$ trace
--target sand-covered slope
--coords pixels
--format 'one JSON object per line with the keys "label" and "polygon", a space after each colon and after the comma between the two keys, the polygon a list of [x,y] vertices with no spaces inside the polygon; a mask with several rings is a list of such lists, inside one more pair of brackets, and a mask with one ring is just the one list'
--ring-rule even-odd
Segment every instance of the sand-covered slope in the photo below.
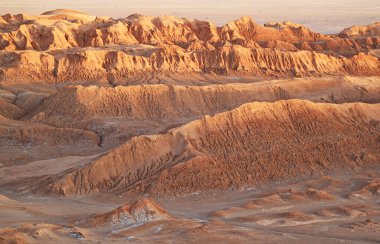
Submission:
{"label": "sand-covered slope", "polygon": [[205,190],[234,188],[279,181],[292,181],[329,171],[365,168],[378,165],[380,144],[379,139],[380,134],[378,124],[380,117],[380,109],[378,105],[358,104],[328,105],[296,100],[271,103],[256,103],[246,104],[232,111],[205,117],[170,131],[163,135],[135,137],[128,142],[116,148],[90,164],[61,174],[41,179],[35,186],[35,191],[46,192],[64,195],[114,191],[122,192],[133,191],[155,193],[187,193]]}

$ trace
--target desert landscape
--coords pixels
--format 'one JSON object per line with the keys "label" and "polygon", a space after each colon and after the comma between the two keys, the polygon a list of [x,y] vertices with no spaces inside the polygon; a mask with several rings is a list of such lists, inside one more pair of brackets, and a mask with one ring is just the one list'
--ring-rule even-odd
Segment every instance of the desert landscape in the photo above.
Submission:
{"label": "desert landscape", "polygon": [[59,9],[39,14],[5,14],[0,17],[0,243],[275,243],[380,243],[380,22],[349,26],[334,34],[322,34],[292,21],[257,23],[252,17],[244,16],[220,25],[208,20],[168,16],[149,16],[135,13],[121,18],[96,16],[75,10]]}

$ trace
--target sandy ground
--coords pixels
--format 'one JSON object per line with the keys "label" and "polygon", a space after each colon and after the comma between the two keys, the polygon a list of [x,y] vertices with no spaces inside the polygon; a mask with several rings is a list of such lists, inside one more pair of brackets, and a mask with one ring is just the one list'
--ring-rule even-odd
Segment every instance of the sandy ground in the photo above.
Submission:
{"label": "sandy ground", "polygon": [[375,243],[380,241],[379,175],[380,171],[376,170],[370,173],[343,174],[320,177],[294,184],[288,185],[263,186],[259,188],[237,192],[218,192],[202,193],[179,197],[158,197],[152,198],[158,203],[172,216],[173,220],[162,220],[130,226],[121,226],[108,223],[100,226],[82,227],[80,222],[87,217],[107,212],[127,203],[133,202],[138,196],[121,197],[105,195],[60,198],[23,194],[15,194],[7,189],[0,189],[4,194],[0,199],[0,240],[25,240],[30,243],[52,242],[71,243],[83,239],[89,242],[124,242],[128,240],[132,243],[154,242],[159,243],[171,243],[170,240],[205,243],[215,241],[223,243],[244,243],[251,241],[262,243],[321,243]]}

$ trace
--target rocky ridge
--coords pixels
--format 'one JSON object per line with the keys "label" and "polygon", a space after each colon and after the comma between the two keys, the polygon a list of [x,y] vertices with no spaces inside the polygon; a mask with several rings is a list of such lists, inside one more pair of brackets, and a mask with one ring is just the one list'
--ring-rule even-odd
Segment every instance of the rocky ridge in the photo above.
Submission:
{"label": "rocky ridge", "polygon": [[0,61],[0,83],[57,82],[95,80],[104,80],[112,84],[116,81],[140,79],[153,74],[167,76],[174,74],[186,75],[199,74],[280,77],[338,75],[356,75],[360,76],[379,75],[380,63],[378,58],[367,54],[370,50],[378,48],[379,38],[371,36],[364,40],[320,34],[300,25],[289,22],[277,23],[269,23],[263,26],[256,23],[249,17],[243,17],[219,27],[210,22],[191,19],[182,19],[169,16],[152,17],[135,14],[123,19],[114,19],[106,17],[95,17],[75,12],[54,11],[38,16],[14,15],[5,15],[0,18]]}
{"label": "rocky ridge", "polygon": [[341,105],[321,104],[296,100],[271,103],[256,103],[246,104],[229,112],[221,113],[211,117],[207,116],[171,130],[167,134],[135,137],[126,143],[110,151],[90,164],[61,174],[42,178],[35,186],[37,191],[64,195],[100,192],[123,192],[134,191],[155,194],[183,194],[206,190],[236,188],[258,184],[263,184],[318,175],[336,170],[344,170],[375,167],[379,156],[379,130],[378,123],[380,114],[378,105],[358,104],[345,104]]}

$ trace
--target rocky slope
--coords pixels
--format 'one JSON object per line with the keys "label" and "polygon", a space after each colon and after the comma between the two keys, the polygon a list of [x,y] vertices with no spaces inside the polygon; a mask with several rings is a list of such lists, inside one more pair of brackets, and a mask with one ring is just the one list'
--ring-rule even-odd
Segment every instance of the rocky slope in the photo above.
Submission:
{"label": "rocky slope", "polygon": [[347,75],[366,76],[379,75],[380,62],[377,57],[360,53],[350,58],[344,58],[308,51],[289,52],[266,48],[248,48],[238,45],[223,47],[213,50],[194,52],[188,52],[179,47],[166,45],[161,48],[145,47],[137,48],[141,52],[135,52],[135,47],[130,50],[122,50],[118,47],[112,47],[104,50],[94,49],[77,49],[53,55],[49,53],[33,51],[0,52],[1,62],[0,79],[4,84],[36,82],[54,82],[100,80],[105,80],[112,84],[120,80],[128,80],[145,79],[154,75],[164,74],[160,81],[166,79],[165,75],[176,74],[187,76],[194,74],[229,75],[268,77],[292,77],[334,75]]}
{"label": "rocky slope", "polygon": [[171,194],[175,193],[182,194],[206,190],[234,188],[284,181],[289,181],[333,171],[366,168],[378,166],[380,133],[379,129],[380,109],[378,105],[358,104],[328,105],[296,100],[271,103],[256,103],[246,104],[234,110],[191,122],[162,135],[135,137],[89,164],[57,175],[42,178],[34,186],[36,191],[66,195],[99,192],[125,192],[129,191],[146,192],[154,194],[165,193]]}
{"label": "rocky slope", "polygon": [[[380,210],[379,206],[380,184],[380,57],[378,24],[348,28],[338,35],[324,35],[292,22],[257,24],[247,16],[220,26],[206,21],[165,16],[152,17],[135,14],[121,19],[91,16],[77,11],[59,9],[36,16],[6,14],[0,18],[0,243],[102,243],[149,242],[240,243],[262,242],[266,243],[379,242]],[[152,196],[159,205],[143,196]]]}
{"label": "rocky slope", "polygon": [[106,87],[88,86],[72,86],[66,87],[46,98],[24,118],[37,122],[52,124],[56,126],[67,126],[76,122],[85,121],[97,117],[123,117],[134,120],[140,120],[167,121],[204,115],[232,109],[244,103],[256,101],[273,101],[296,98],[305,98],[317,102],[341,103],[352,102],[379,103],[380,79],[376,77],[357,78],[353,77],[341,77],[337,79],[333,77],[328,78],[302,78],[291,80],[279,80],[258,82],[249,84],[227,84],[200,86],[156,85]]}
{"label": "rocky slope", "polygon": [[344,37],[375,37],[380,35],[380,22],[377,22],[369,25],[359,26],[354,26],[344,29],[340,34],[339,32],[339,36]]}
{"label": "rocky slope", "polygon": [[350,40],[362,46],[367,46],[372,48],[373,49],[368,52],[369,53],[375,56],[380,57],[380,51],[379,53],[380,47],[380,22],[376,22],[376,23],[368,25],[360,26],[353,26],[345,29],[337,35],[339,36],[339,37],[347,39],[345,40]]}
{"label": "rocky slope", "polygon": [[201,86],[158,85],[106,87],[86,86],[70,86],[58,88],[44,84],[34,85],[29,84],[4,87],[0,92],[0,112],[4,117],[0,124],[4,135],[0,139],[0,150],[1,158],[0,163],[7,165],[28,163],[30,160],[47,159],[61,155],[88,155],[113,148],[127,141],[134,136],[149,134],[165,133],[170,129],[206,115],[210,115],[235,108],[247,102],[262,101],[270,102],[287,99],[305,99],[317,102],[337,103],[354,102],[379,103],[380,86],[379,77],[325,77],[323,78],[302,78],[287,80],[280,80],[264,81],[246,84],[225,84]]}
{"label": "rocky slope", "polygon": [[144,198],[137,201],[130,205],[125,205],[118,208],[112,211],[102,214],[94,216],[89,217],[80,221],[79,220],[79,225],[88,227],[91,226],[101,226],[108,225],[119,228],[124,227],[130,227],[133,225],[139,225],[154,221],[163,220],[169,220],[173,218],[161,207],[153,201],[149,199]]}
{"label": "rocky slope", "polygon": [[328,77],[324,78],[303,78],[291,80],[279,80],[258,82],[249,84],[227,84],[200,86],[156,85],[107,87],[85,86],[71,86],[64,88],[44,99],[36,108],[31,110],[21,119],[62,128],[73,128],[89,130],[96,132],[102,137],[102,146],[108,148],[119,144],[136,135],[161,133],[166,132],[168,128],[190,121],[204,115],[226,111],[237,107],[244,103],[258,101],[274,101],[294,98],[311,100],[317,102],[339,103],[350,102],[358,102],[375,103],[379,102],[380,85],[378,77],[359,78],[351,77]]}
{"label": "rocky slope", "polygon": [[52,12],[41,16],[9,15],[2,16],[0,20],[0,51],[0,79],[1,83],[54,82],[96,80],[105,80],[112,84],[116,81],[141,79],[154,74],[179,74],[183,75],[206,74],[277,77],[340,75],[346,74],[355,75],[379,75],[380,63],[379,58],[361,53],[378,48],[379,37],[370,37],[366,40],[328,36],[313,32],[305,27],[290,22],[278,23],[271,23],[261,26],[248,17],[243,17],[218,28],[211,22],[189,19],[180,19],[168,16],[156,17],[133,15],[123,19],[95,18],[74,12]]}
{"label": "rocky slope", "polygon": [[336,52],[345,49],[345,53],[352,53],[368,47],[359,45],[349,40],[313,32],[306,27],[288,21],[280,23],[268,23],[263,26],[256,23],[249,17],[243,17],[219,27],[211,22],[167,16],[154,17],[135,14],[126,18],[116,19],[105,17],[95,18],[76,11],[64,10],[46,12],[38,16],[16,15],[7,14],[1,17],[0,27],[3,32],[0,36],[0,49],[9,50],[23,50],[27,49],[42,50],[60,49],[71,47],[96,47],[114,44],[120,45],[141,44],[155,45],[160,44],[174,44],[186,49],[192,49],[196,46],[206,48],[218,47],[227,43],[242,45],[248,47],[256,47],[275,42],[283,44],[281,48],[291,47],[297,49],[332,51]]}
{"label": "rocky slope", "polygon": [[[88,141],[95,144],[99,143],[99,137],[95,133],[88,131],[82,131],[73,129],[63,128],[57,128],[44,125],[24,122],[12,120],[7,119],[3,117],[0,117],[0,130],[1,134],[0,143],[2,145],[6,144],[15,146],[19,145],[36,144],[44,144],[46,145],[52,143],[52,145],[64,145],[81,143],[81,141],[84,145],[86,141]],[[46,139],[48,138],[53,139],[51,142]]]}
{"label": "rocky slope", "polygon": [[28,163],[35,160],[42,159],[47,159],[60,156],[77,154],[78,155],[94,154],[99,150],[99,146],[101,142],[101,137],[97,134],[91,131],[71,128],[58,128],[42,124],[8,119],[0,115],[0,167],[18,165]]}

